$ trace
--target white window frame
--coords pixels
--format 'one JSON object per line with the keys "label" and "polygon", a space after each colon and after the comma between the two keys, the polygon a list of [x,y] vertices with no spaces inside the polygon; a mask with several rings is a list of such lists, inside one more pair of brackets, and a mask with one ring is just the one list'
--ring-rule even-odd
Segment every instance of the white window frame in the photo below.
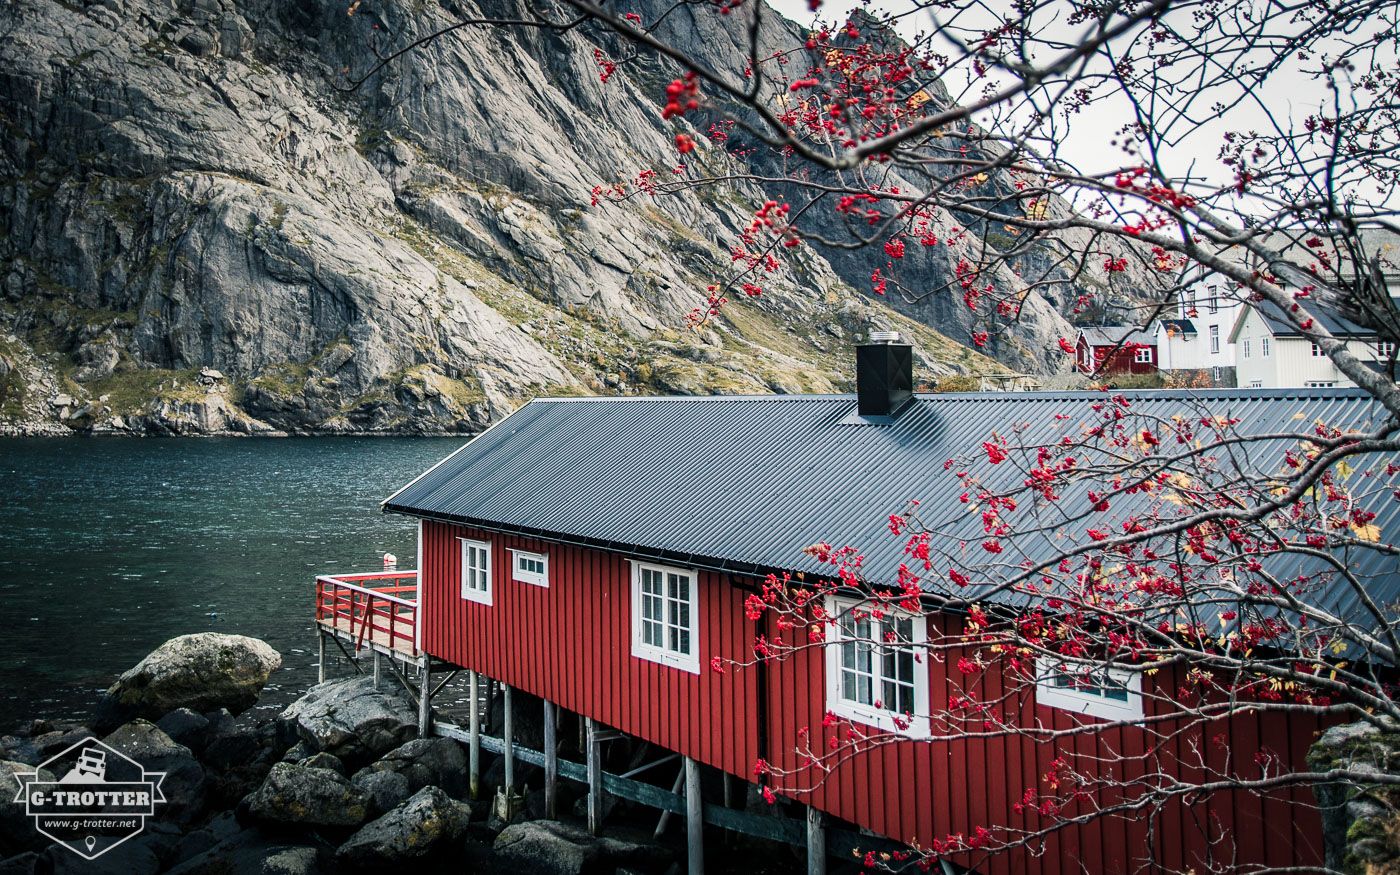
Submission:
{"label": "white window frame", "polygon": [[1262,381],[1258,380],[1251,381],[1250,387],[1255,389],[1262,388]]}
{"label": "white window frame", "polygon": [[1261,357],[1269,357],[1270,349],[1269,337],[1265,336],[1261,338],[1260,351]]}
{"label": "white window frame", "polygon": [[[515,549],[510,549],[511,556],[512,580],[542,587],[549,588],[549,559],[548,554]],[[528,562],[537,562],[543,567],[539,570],[534,570],[522,568],[522,560]]]}
{"label": "white window frame", "polygon": [[[492,566],[492,542],[459,537],[461,564],[461,595],[463,599],[489,606],[493,605]],[[472,571],[481,572],[485,587],[475,587],[470,584]],[[485,560],[484,568],[479,568],[471,563],[472,550],[478,551]]]}
{"label": "white window frame", "polygon": [[1145,717],[1142,694],[1142,672],[1113,668],[1096,669],[1107,673],[1108,678],[1126,687],[1127,701],[1108,698],[1082,688],[1060,686],[1055,682],[1068,674],[1061,670],[1062,664],[1059,660],[1041,656],[1036,662],[1036,703],[1040,705],[1105,720],[1135,722]]}
{"label": "white window frame", "polygon": [[1304,388],[1335,388],[1338,381],[1316,380],[1314,381],[1304,381]]}
{"label": "white window frame", "polygon": [[1375,345],[1376,354],[1381,361],[1388,361],[1390,357],[1395,350],[1395,342],[1387,340],[1378,340]]}
{"label": "white window frame", "polygon": [[1220,354],[1220,331],[1218,325],[1211,325],[1209,328],[1210,354]]}
{"label": "white window frame", "polygon": [[1242,338],[1242,357],[1247,360],[1251,355],[1251,342],[1249,338]]}
{"label": "white window frame", "polygon": [[1323,357],[1325,354],[1317,343],[1313,342],[1311,345],[1311,357]]}
{"label": "white window frame", "polygon": [[1150,347],[1140,347],[1135,350],[1135,363],[1152,363],[1152,351]]}
{"label": "white window frame", "polygon": [[[631,612],[632,656],[673,667],[695,674],[700,673],[700,647],[699,574],[695,569],[670,566],[632,560]],[[690,652],[686,653],[645,642],[643,611],[643,570],[666,575],[673,574],[686,576],[689,580],[688,625],[674,627],[689,632]],[[663,604],[676,601],[663,594]],[[669,624],[663,624],[663,629],[674,628]]]}
{"label": "white window frame", "polygon": [[833,622],[827,626],[827,641],[825,651],[826,710],[834,715],[890,732],[914,738],[924,738],[930,735],[928,656],[920,650],[927,642],[927,620],[919,615],[879,606],[888,615],[911,620],[910,646],[916,650],[913,668],[913,691],[914,705],[912,715],[898,715],[909,722],[903,729],[896,722],[896,712],[844,698],[842,694],[842,642],[851,639],[843,634],[840,618],[853,608],[868,610],[870,603],[855,599],[827,596],[826,609]]}

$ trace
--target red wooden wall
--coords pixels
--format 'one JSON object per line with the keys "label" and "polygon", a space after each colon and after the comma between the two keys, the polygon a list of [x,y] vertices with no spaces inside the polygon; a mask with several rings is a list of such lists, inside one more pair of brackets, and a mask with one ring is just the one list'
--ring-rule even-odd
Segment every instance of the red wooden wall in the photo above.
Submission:
{"label": "red wooden wall", "polygon": [[[712,657],[747,661],[757,632],[776,633],[743,616],[744,591],[712,572],[699,572],[700,670],[699,675],[631,656],[631,568],[626,558],[609,552],[535,541],[424,521],[421,563],[424,612],[423,646],[428,652],[715,767],[749,779],[759,756],[786,769],[800,765],[796,750],[802,729],[811,730],[814,747],[822,743],[825,683],[822,655],[816,650],[759,668],[710,670]],[[1181,766],[1201,750],[1214,769],[1228,763],[1247,776],[1257,753],[1268,751],[1300,764],[1320,727],[1314,718],[1253,714],[1153,740],[1144,730],[1126,729],[1049,744],[1014,738],[894,743],[845,763],[810,793],[787,794],[851,822],[899,840],[923,843],[991,825],[1043,826],[1036,814],[1015,814],[1013,806],[1064,755],[1081,771],[1108,757],[1125,778],[1149,768],[1191,776],[1200,771]],[[970,855],[959,860],[988,875],[1140,871],[1144,856],[1175,870],[1232,871],[1246,862],[1311,866],[1322,863],[1321,825],[1308,789],[1292,789],[1260,797],[1243,793],[1217,795],[1206,804],[1172,806],[1153,823],[1112,818],[1061,831],[1036,854],[1020,851],[982,859]],[[460,536],[492,542],[493,606],[460,598]],[[547,589],[511,580],[509,548],[549,553],[551,582]],[[1067,729],[1073,720],[1065,711],[1035,705],[1026,693],[1005,708],[1006,719]],[[930,706],[939,712],[960,683],[955,657],[929,662]],[[766,674],[766,726],[760,728],[759,671]],[[993,677],[982,698],[999,694]]]}
{"label": "red wooden wall", "polygon": [[[541,542],[424,521],[421,563],[424,616],[423,648],[429,653],[551,701],[617,729],[741,776],[749,776],[758,757],[757,734],[746,724],[758,710],[757,689],[752,674],[715,674],[708,664],[713,656],[740,659],[752,654],[752,623],[743,617],[743,593],[711,572],[700,572],[697,580],[701,668],[699,675],[631,656],[631,563],[617,554]],[[459,536],[492,542],[493,605],[488,606],[460,598],[461,558]],[[549,588],[511,580],[510,548],[549,554]]]}
{"label": "red wooden wall", "polygon": [[[1142,347],[1151,350],[1152,359],[1148,362],[1136,362],[1136,348],[1105,346],[1091,346],[1081,337],[1076,346],[1076,364],[1081,372],[1100,375],[1141,374],[1155,373],[1158,369],[1158,352],[1155,346]],[[1085,366],[1087,351],[1092,357],[1092,364]],[[1109,352],[1114,353],[1110,359]]]}

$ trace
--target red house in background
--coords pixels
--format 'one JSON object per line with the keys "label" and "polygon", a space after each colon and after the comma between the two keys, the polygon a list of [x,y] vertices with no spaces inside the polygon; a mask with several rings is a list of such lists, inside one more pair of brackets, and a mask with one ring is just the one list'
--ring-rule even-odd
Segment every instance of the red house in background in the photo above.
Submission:
{"label": "red house in background", "polygon": [[[928,742],[926,717],[901,730],[895,716],[945,708],[955,660],[913,659],[908,651],[876,644],[882,630],[836,626],[824,650],[717,673],[711,662],[751,660],[755,639],[785,634],[769,619],[749,620],[743,604],[770,572],[828,573],[802,549],[816,541],[860,546],[868,581],[893,584],[904,547],[886,525],[914,497],[933,515],[957,505],[942,464],[1011,422],[1029,424],[1022,441],[1045,440],[1068,407],[1102,400],[1098,393],[912,395],[909,346],[873,343],[858,350],[858,395],[538,399],[494,426],[384,502],[383,509],[420,518],[418,633],[425,653],[543,698],[554,707],[685,756],[698,773],[754,781],[757,760],[796,769],[802,732],[820,733],[827,713],[864,725],[905,732],[908,739],[846,761],[813,792],[788,794],[809,806],[808,823],[828,821],[923,845],[989,824],[1036,828],[1036,813],[1016,804],[1062,756],[1081,769],[1096,769],[1096,738],[1039,742],[1019,737]],[[1222,852],[1238,864],[1316,866],[1324,859],[1319,818],[1307,789],[1287,788],[1259,795],[1225,793],[1168,811],[1154,823],[1106,818],[1061,829],[1041,855],[1013,851],[982,861],[959,855],[944,871],[974,864],[989,873],[1136,872],[1149,862],[1174,871],[1220,865]],[[1116,730],[1108,741],[1127,758],[1115,767],[1187,771],[1190,750],[1199,749],[1217,765],[1271,753],[1300,764],[1320,725],[1315,717],[1253,714],[1217,721],[1161,749],[1135,728]],[[1165,671],[1153,679],[1136,674],[1113,690],[1068,688],[1048,680],[1009,708],[1008,719],[1068,729],[1077,716],[1141,716],[1155,707],[1142,686],[1175,684]],[[1365,404],[1360,394],[1268,395],[1208,391],[1195,394],[1262,426],[1284,428],[1308,404]],[[892,616],[883,621],[918,642],[930,633],[922,621]],[[1134,402],[1168,416],[1181,399],[1159,391]],[[928,623],[956,632],[963,618],[937,613]]]}
{"label": "red house in background", "polygon": [[1076,365],[1082,373],[1096,375],[1147,374],[1157,372],[1158,358],[1155,335],[1135,328],[1122,326],[1089,326],[1080,328],[1076,343]]}

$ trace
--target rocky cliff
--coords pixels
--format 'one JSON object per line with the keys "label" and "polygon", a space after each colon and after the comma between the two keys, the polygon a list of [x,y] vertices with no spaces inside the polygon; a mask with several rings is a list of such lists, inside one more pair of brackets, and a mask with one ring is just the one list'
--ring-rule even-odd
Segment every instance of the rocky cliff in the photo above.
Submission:
{"label": "rocky cliff", "polygon": [[[768,282],[764,296],[736,303],[699,332],[684,328],[684,317],[729,264],[728,246],[767,193],[740,185],[667,200],[589,205],[593,185],[674,157],[675,122],[661,119],[658,65],[632,64],[603,84],[588,40],[576,33],[476,28],[432,42],[351,92],[337,86],[373,58],[367,31],[387,46],[405,44],[460,15],[517,15],[509,2],[416,3],[389,0],[350,18],[345,0],[103,0],[12,0],[0,16],[0,430],[15,432],[258,433],[475,431],[541,393],[826,391],[849,388],[851,339],[872,328],[900,329],[915,342],[921,378],[1002,368],[928,326],[962,327],[932,304],[898,313],[854,290],[869,267],[808,251]],[[1036,298],[1016,336],[996,353],[1016,370],[1054,369],[1050,338],[1069,332],[1053,301]],[[736,50],[726,34],[684,7],[670,20],[717,53]]]}

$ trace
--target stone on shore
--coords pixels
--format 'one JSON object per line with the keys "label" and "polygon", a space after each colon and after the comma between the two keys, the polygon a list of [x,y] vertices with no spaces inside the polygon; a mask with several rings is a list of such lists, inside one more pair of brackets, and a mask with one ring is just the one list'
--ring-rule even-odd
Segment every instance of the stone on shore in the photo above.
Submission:
{"label": "stone on shore", "polygon": [[468,806],[454,801],[439,787],[425,787],[393,810],[363,827],[342,844],[336,854],[337,863],[352,868],[376,868],[420,859],[459,837],[465,832],[470,815]]}
{"label": "stone on shore", "polygon": [[139,763],[146,771],[164,773],[161,786],[166,803],[157,807],[156,817],[176,823],[192,823],[203,812],[206,800],[207,778],[205,770],[188,748],[175,742],[157,726],[145,720],[135,720],[121,726],[102,741]]}
{"label": "stone on shore", "polygon": [[630,842],[614,838],[590,836],[582,827],[551,821],[531,821],[506,827],[495,840],[494,849],[502,867],[546,875],[579,875],[584,871],[607,870],[620,866],[632,866],[648,870],[662,868],[672,862],[671,851],[657,844]]}
{"label": "stone on shore", "polygon": [[356,778],[368,771],[381,772],[396,772],[408,779],[409,793],[415,793],[427,786],[439,787],[453,798],[463,798],[467,791],[467,759],[460,744],[452,739],[439,737],[426,739],[415,739],[393,750],[357,773]]}
{"label": "stone on shore", "polygon": [[331,681],[312,687],[306,694],[283,711],[278,720],[316,752],[328,752],[336,755],[350,767],[357,767],[402,745],[417,736],[417,710],[405,694],[387,689],[375,690],[372,679],[366,677]]}
{"label": "stone on shore", "polygon": [[[15,801],[19,793],[21,783],[16,773],[32,773],[36,770],[30,765],[18,762],[0,760],[0,860],[28,851],[38,851],[47,846],[50,842],[35,831],[32,819],[27,815],[25,803]],[[54,774],[46,770],[39,770],[39,780],[54,781]]]}
{"label": "stone on shore", "polygon": [[137,717],[155,721],[180,708],[203,712],[224,708],[235,714],[253,706],[272,672],[281,664],[281,656],[266,643],[251,637],[216,633],[198,633],[176,637],[166,642],[121,676],[106,693],[98,706],[94,727],[100,734]]}
{"label": "stone on shore", "polygon": [[354,785],[343,776],[329,769],[306,767],[280,762],[274,765],[262,784],[249,798],[249,813],[259,820],[273,824],[303,824],[323,826],[358,826],[368,818],[369,794]]}

